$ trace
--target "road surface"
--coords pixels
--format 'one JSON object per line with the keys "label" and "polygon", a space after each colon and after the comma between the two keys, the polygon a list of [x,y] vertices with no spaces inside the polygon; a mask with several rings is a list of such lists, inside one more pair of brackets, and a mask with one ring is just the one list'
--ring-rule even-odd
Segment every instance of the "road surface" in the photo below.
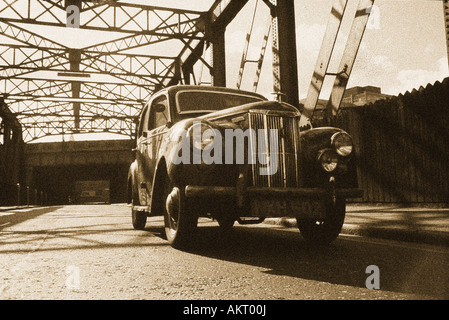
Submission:
{"label": "road surface", "polygon": [[129,206],[124,205],[79,205],[44,207],[0,212],[0,299],[92,299],[204,300],[234,300],[397,299],[449,299],[449,250],[444,247],[342,235],[327,248],[312,248],[307,246],[296,228],[288,228],[265,224],[249,226],[236,226],[230,234],[220,234],[217,223],[206,219],[200,220],[194,247],[188,252],[172,249],[164,238],[163,219],[159,217],[148,219],[146,230],[132,230]]}

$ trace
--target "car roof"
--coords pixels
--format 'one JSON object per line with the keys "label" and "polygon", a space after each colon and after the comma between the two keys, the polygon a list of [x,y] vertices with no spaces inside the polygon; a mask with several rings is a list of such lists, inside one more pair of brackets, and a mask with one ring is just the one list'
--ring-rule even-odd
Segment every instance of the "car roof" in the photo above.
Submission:
{"label": "car roof", "polygon": [[232,88],[213,86],[190,85],[176,85],[165,88],[170,95],[180,91],[186,91],[190,90],[195,91],[203,91],[207,92],[210,91],[231,93],[240,94],[244,93],[243,94],[252,96],[265,100],[267,100],[267,98],[260,94],[253,92],[242,90]]}

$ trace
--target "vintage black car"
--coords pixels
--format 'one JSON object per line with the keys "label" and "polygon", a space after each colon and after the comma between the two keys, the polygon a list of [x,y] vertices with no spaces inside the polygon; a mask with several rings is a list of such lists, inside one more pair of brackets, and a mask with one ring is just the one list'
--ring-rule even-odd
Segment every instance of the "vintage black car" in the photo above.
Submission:
{"label": "vintage black car", "polygon": [[142,110],[137,130],[136,158],[130,167],[128,182],[129,201],[132,209],[132,224],[135,229],[144,229],[148,216],[163,216],[167,240],[173,247],[182,248],[190,244],[199,217],[208,217],[216,220],[222,230],[229,230],[237,220],[240,224],[258,223],[269,217],[296,217],[300,232],[307,241],[313,244],[328,244],[336,238],[341,230],[345,215],[347,198],[360,196],[354,162],[352,137],[341,129],[330,127],[311,128],[300,131],[299,125],[300,111],[289,104],[269,100],[256,93],[219,87],[178,85],[161,90],[152,97]]}

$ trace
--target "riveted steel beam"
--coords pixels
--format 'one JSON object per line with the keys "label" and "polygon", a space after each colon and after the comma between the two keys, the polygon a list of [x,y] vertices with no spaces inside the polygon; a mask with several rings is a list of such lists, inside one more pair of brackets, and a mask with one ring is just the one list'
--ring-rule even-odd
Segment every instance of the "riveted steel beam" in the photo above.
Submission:
{"label": "riveted steel beam", "polygon": [[334,125],[335,120],[343,98],[347,85],[349,79],[363,38],[374,1],[375,0],[360,0],[348,37],[346,45],[339,67],[339,71],[335,80],[328,103],[326,107],[326,116],[330,125]]}
{"label": "riveted steel beam", "polygon": [[[214,85],[226,85],[224,32],[227,26],[248,1],[218,0],[206,12],[128,3],[114,0],[17,0],[0,2],[0,33],[11,40],[12,44],[0,45],[0,95],[4,97],[23,124],[24,136],[27,141],[47,134],[59,134],[75,130],[80,132],[109,130],[131,136],[135,126],[134,122],[144,102],[159,88],[182,81],[182,76],[193,74],[193,65],[199,60],[210,70]],[[80,48],[72,48],[36,32],[39,26],[70,28],[67,8],[71,5],[78,7],[80,13],[79,30],[113,32],[116,38]],[[171,56],[163,55],[158,56],[134,53],[138,49],[166,42],[170,44],[176,42],[182,47],[178,53]],[[211,45],[212,59],[209,63],[198,54],[206,45]]]}
{"label": "riveted steel beam", "polygon": [[445,29],[445,34],[447,50],[448,63],[449,65],[449,0],[443,0],[444,19]]}
{"label": "riveted steel beam", "polygon": [[273,85],[274,93],[278,95],[278,99],[299,107],[299,94],[298,71],[296,46],[295,17],[294,0],[270,0],[271,5],[272,23],[271,31],[272,33],[272,49],[273,59],[272,63],[273,75]]}
{"label": "riveted steel beam", "polygon": [[81,29],[135,34],[160,35],[167,38],[192,37],[196,33],[198,25],[204,12],[191,10],[186,10],[114,1],[97,1],[77,0],[65,1],[34,0],[30,1],[1,1],[0,6],[0,20],[5,21],[57,27],[67,27],[67,6],[72,5],[78,6],[81,17],[79,27]]}

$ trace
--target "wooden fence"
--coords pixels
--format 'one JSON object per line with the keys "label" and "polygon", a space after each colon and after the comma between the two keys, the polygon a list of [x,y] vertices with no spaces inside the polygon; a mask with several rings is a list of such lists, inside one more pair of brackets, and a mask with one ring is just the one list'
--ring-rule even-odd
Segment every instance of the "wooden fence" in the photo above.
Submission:
{"label": "wooden fence", "polygon": [[361,107],[341,108],[336,125],[346,130],[353,136],[356,148],[359,184],[364,191],[364,197],[358,201],[369,202],[392,203],[434,203],[449,204],[449,77],[443,81],[399,96],[380,101]]}

